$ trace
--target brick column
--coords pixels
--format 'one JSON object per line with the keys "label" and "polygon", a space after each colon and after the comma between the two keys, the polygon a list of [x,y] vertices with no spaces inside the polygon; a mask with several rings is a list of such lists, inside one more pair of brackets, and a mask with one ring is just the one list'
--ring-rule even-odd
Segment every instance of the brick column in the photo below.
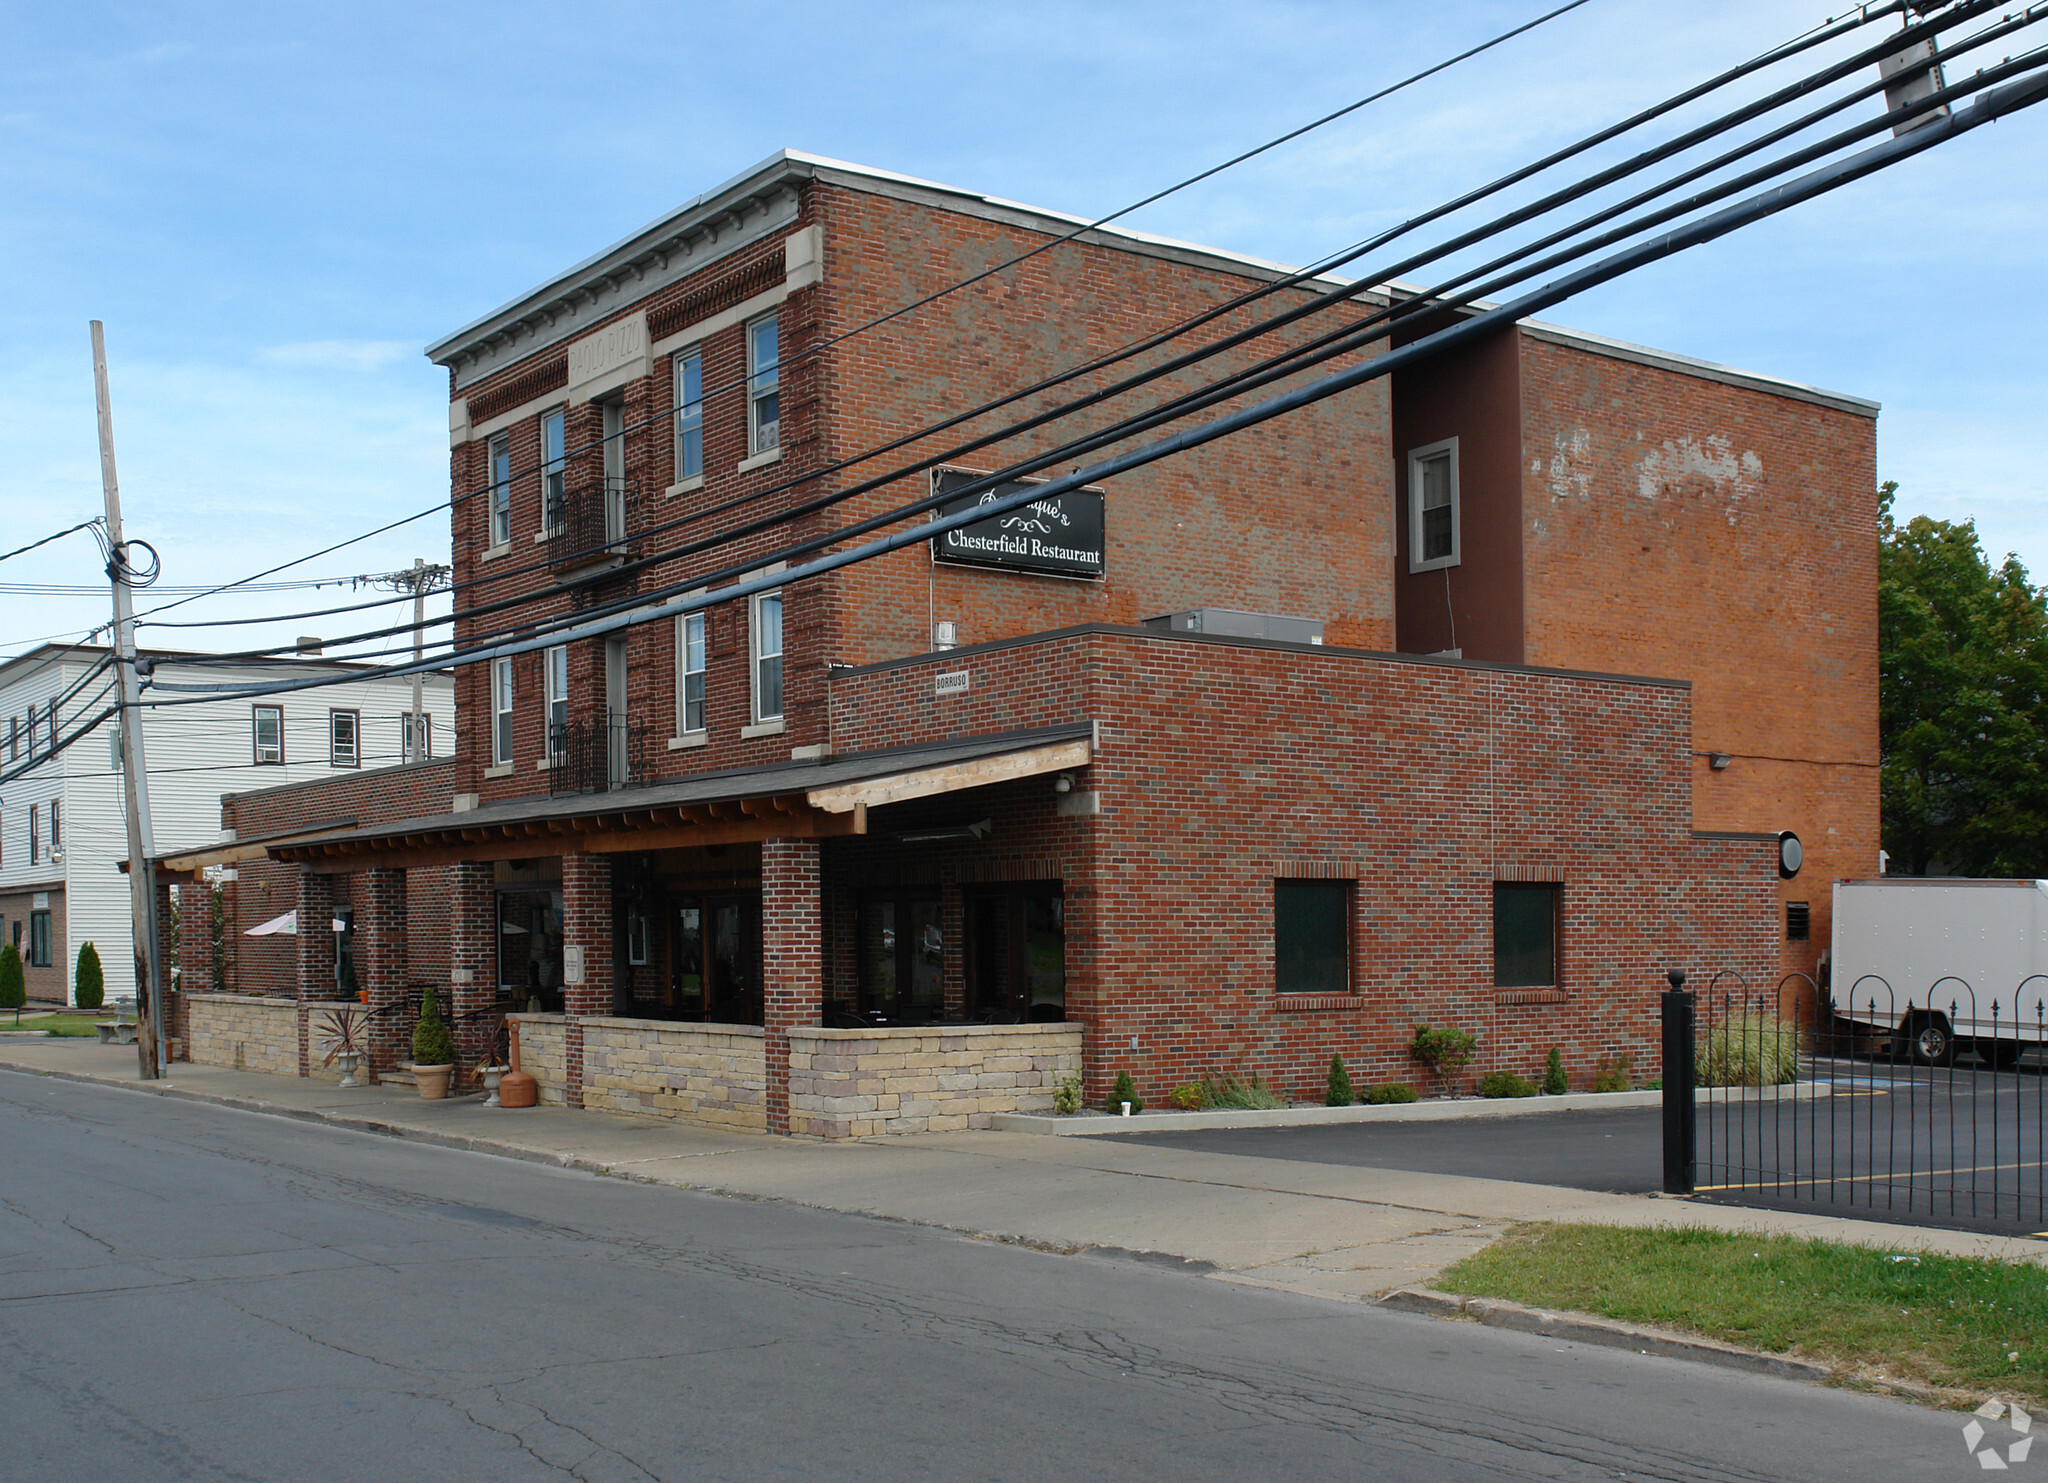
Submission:
{"label": "brick column", "polygon": [[203,880],[177,885],[179,912],[178,945],[181,989],[185,994],[212,992],[211,886]]}
{"label": "brick column", "polygon": [[770,839],[762,843],[762,968],[764,1007],[767,1131],[779,1135],[789,1133],[789,1032],[794,1027],[820,1024],[823,1005],[822,923],[819,846],[815,840]]}
{"label": "brick column", "polygon": [[301,871],[297,881],[295,946],[297,997],[302,1000],[332,1000],[335,996],[335,941],[332,927],[334,900],[332,876]]}
{"label": "brick column", "polygon": [[375,1072],[391,1071],[410,1062],[412,1019],[402,1008],[407,985],[407,950],[405,872],[401,869],[372,868],[357,875],[355,926],[356,966],[359,983],[367,993],[370,1012],[369,1060]]}
{"label": "brick column", "polygon": [[565,1102],[579,1108],[583,1102],[583,1017],[610,1014],[612,991],[612,873],[610,856],[573,853],[563,856],[563,910],[565,1041]]}
{"label": "brick column", "polygon": [[[461,862],[447,868],[446,877],[449,900],[449,958],[451,1013],[456,1017],[487,1009],[496,999],[496,922],[493,868],[489,863]],[[493,1047],[496,1020],[480,1014],[475,1020],[458,1021],[456,1038],[458,1059],[463,1066],[480,1066]]]}
{"label": "brick column", "polygon": [[183,1042],[184,998],[169,970],[175,945],[181,945],[182,932],[172,924],[172,885],[160,878],[155,883],[156,900],[157,938],[154,948],[160,980],[165,990],[163,1023],[167,1046],[164,1054],[166,1062],[181,1059],[180,1051]]}

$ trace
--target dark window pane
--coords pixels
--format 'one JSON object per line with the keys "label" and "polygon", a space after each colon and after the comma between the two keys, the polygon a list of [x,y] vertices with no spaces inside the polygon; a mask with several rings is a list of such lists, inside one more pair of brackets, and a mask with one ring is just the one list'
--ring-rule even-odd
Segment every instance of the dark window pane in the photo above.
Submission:
{"label": "dark window pane", "polygon": [[1351,888],[1348,882],[1275,881],[1275,946],[1277,991],[1284,994],[1348,993],[1348,916]]}
{"label": "dark window pane", "polygon": [[1548,987],[1557,984],[1556,959],[1557,887],[1550,885],[1495,884],[1494,889],[1494,982],[1497,987]]}

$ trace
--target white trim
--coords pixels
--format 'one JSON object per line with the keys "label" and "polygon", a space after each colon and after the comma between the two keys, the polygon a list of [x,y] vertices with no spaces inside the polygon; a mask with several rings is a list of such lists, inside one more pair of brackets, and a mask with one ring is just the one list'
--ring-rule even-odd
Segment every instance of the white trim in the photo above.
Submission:
{"label": "white trim", "polygon": [[[775,447],[742,460],[735,467],[735,473],[744,473],[780,462],[783,456],[783,450],[780,443]],[[751,417],[751,402],[748,410]]]}
{"label": "white trim", "polygon": [[[748,600],[748,629],[750,717],[755,727],[765,727],[772,722],[778,732],[787,713],[787,680],[786,613],[783,606],[783,589],[755,593]],[[778,662],[780,702],[774,712],[764,712],[761,691],[761,666],[764,659],[772,658]],[[761,647],[762,607],[772,600],[777,606],[778,647],[770,656]],[[775,734],[765,730],[742,730],[742,736]]]}
{"label": "white trim", "polygon": [[[1462,555],[1459,438],[1454,437],[1412,449],[1406,455],[1406,505],[1408,529],[1408,573],[1413,574],[1461,565]],[[1421,512],[1422,487],[1417,475],[1421,463],[1448,454],[1451,539],[1450,554],[1433,558],[1424,558]]]}

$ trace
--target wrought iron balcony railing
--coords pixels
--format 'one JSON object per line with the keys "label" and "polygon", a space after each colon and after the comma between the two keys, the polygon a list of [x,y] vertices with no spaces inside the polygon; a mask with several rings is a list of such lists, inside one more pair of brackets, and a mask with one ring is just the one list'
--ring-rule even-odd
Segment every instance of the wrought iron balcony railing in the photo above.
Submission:
{"label": "wrought iron balcony railing", "polygon": [[607,477],[564,488],[545,497],[543,510],[544,530],[551,535],[549,565],[559,572],[615,562],[637,554],[641,524],[637,484],[630,479]]}
{"label": "wrought iron balcony railing", "polygon": [[574,718],[549,729],[549,789],[551,794],[594,792],[629,786],[648,780],[648,749],[652,728],[644,722],[634,722],[623,712],[609,711],[586,718]]}

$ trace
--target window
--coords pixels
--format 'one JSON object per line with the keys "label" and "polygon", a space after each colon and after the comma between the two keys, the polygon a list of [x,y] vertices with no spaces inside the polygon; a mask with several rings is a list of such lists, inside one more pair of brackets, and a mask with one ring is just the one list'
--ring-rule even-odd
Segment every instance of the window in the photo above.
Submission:
{"label": "window", "polygon": [[1350,992],[1350,920],[1354,886],[1349,880],[1279,880],[1274,883],[1275,990],[1281,994],[1341,994]]}
{"label": "window", "polygon": [[703,474],[702,353],[694,348],[678,355],[674,361],[676,418],[675,482]]}
{"label": "window", "polygon": [[36,740],[37,707],[32,703],[27,707],[26,718],[27,747],[29,759],[33,761],[37,754],[36,749],[37,745]]}
{"label": "window", "polygon": [[9,728],[8,749],[10,761],[20,760],[20,743],[21,721],[19,716],[9,716]]}
{"label": "window", "polygon": [[59,739],[59,726],[58,703],[53,700],[46,710],[49,751],[52,756],[57,755]]}
{"label": "window", "polygon": [[51,937],[50,914],[49,910],[32,910],[30,916],[28,966],[47,968],[51,966]]}
{"label": "window", "polygon": [[925,887],[893,892],[874,892],[863,895],[858,908],[857,941],[860,1010],[884,1020],[936,1020],[944,1014],[944,941],[942,905],[935,888]]}
{"label": "window", "polygon": [[1496,883],[1493,889],[1494,986],[1499,987],[1555,987],[1558,983],[1558,926],[1560,891],[1557,885]]}
{"label": "window", "polygon": [[754,455],[779,448],[779,334],[777,316],[770,315],[747,326],[749,406],[749,452]]}
{"label": "window", "polygon": [[492,438],[488,446],[488,467],[490,483],[490,546],[497,547],[509,544],[512,530],[511,505],[511,459],[509,434],[500,434]]}
{"label": "window", "polygon": [[109,749],[109,770],[119,771],[123,766],[122,735],[121,726],[117,723],[108,727]]}
{"label": "window", "polygon": [[282,739],[282,707],[256,705],[253,709],[253,760],[257,765],[280,764],[284,761]]}
{"label": "window", "polygon": [[32,866],[40,863],[41,839],[41,817],[40,804],[31,804],[29,816],[29,862]]}
{"label": "window", "polygon": [[757,723],[782,717],[783,711],[783,606],[781,593],[759,594],[753,598],[751,630],[753,676],[753,719]]}
{"label": "window", "polygon": [[678,732],[682,735],[705,732],[706,726],[705,703],[706,681],[706,615],[701,612],[682,616],[677,620],[678,682]]}
{"label": "window", "polygon": [[493,764],[509,764],[513,759],[513,660],[508,657],[495,660],[492,667]]}
{"label": "window", "polygon": [[1408,457],[1408,505],[1411,573],[1458,565],[1461,558],[1458,476],[1458,440],[1454,438],[1412,451]]}
{"label": "window", "polygon": [[415,752],[414,724],[416,717],[408,712],[400,716],[400,757],[407,762],[429,760],[432,756],[432,713],[422,713],[418,718],[418,748]]}
{"label": "window", "polygon": [[1786,902],[1786,940],[1792,942],[1804,942],[1810,940],[1810,902]]}
{"label": "window", "polygon": [[567,748],[568,698],[568,646],[556,646],[545,651],[547,752],[552,759],[565,755]]}
{"label": "window", "polygon": [[542,465],[542,526],[544,533],[558,532],[566,522],[565,410],[558,408],[543,415],[540,420],[540,450]]}
{"label": "window", "polygon": [[359,740],[359,711],[330,709],[330,764],[339,767],[359,767],[361,762]]}
{"label": "window", "polygon": [[63,847],[61,800],[53,800],[50,807],[50,841],[53,861]]}
{"label": "window", "polygon": [[628,903],[625,916],[627,955],[629,964],[633,966],[644,966],[650,962],[649,944],[650,940],[649,919],[646,907],[641,903],[636,901]]}

